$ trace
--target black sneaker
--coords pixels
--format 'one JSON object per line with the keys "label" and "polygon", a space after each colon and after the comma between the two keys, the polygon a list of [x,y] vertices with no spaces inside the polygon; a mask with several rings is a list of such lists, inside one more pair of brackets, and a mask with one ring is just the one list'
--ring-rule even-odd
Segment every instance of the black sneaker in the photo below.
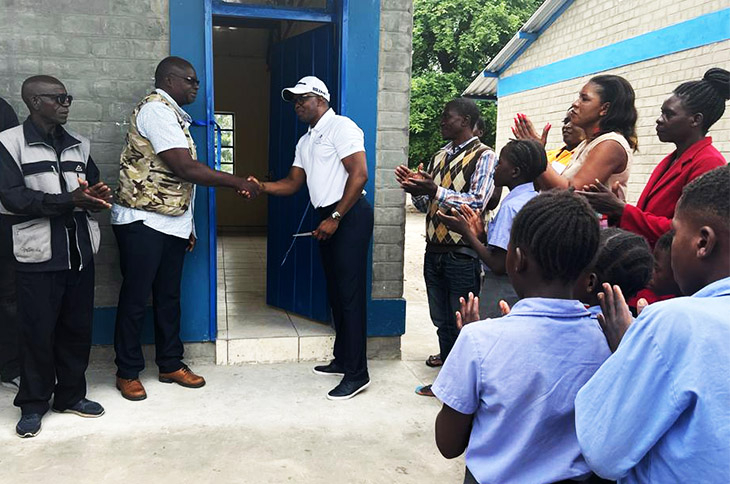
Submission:
{"label": "black sneaker", "polygon": [[367,388],[371,382],[368,378],[360,381],[346,381],[344,380],[328,393],[327,398],[331,400],[345,400],[353,397]]}
{"label": "black sneaker", "polygon": [[333,361],[326,365],[315,366],[313,369],[313,373],[320,375],[331,375],[344,376],[344,369],[342,368]]}
{"label": "black sneaker", "polygon": [[57,413],[72,413],[85,418],[94,418],[102,416],[105,412],[104,408],[99,403],[83,398],[81,400],[71,407],[63,410],[53,408],[53,411]]}
{"label": "black sneaker", "polygon": [[22,438],[28,438],[37,436],[41,430],[41,426],[42,414],[29,414],[27,415],[23,415],[16,426],[16,434]]}

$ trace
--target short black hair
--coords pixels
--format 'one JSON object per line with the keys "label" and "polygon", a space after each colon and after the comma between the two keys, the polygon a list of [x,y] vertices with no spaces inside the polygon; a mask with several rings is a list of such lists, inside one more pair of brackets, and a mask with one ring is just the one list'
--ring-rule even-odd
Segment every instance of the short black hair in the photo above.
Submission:
{"label": "short black hair", "polygon": [[726,165],[710,171],[700,176],[684,187],[682,195],[677,205],[676,211],[690,211],[716,218],[726,229],[730,229],[730,166]]}
{"label": "short black hair", "polygon": [[451,109],[461,116],[470,118],[470,126],[473,128],[480,117],[480,112],[475,102],[471,99],[460,97],[461,98],[456,98],[448,102],[445,106],[444,110]]}
{"label": "short black hair", "polygon": [[65,87],[61,81],[54,77],[46,75],[36,75],[25,79],[21,86],[21,98],[28,107],[30,111],[32,111],[30,102],[32,98],[38,94],[37,90],[39,84],[47,84],[63,86]]}
{"label": "short black hair", "polygon": [[162,60],[157,66],[155,72],[155,87],[161,87],[164,80],[167,76],[175,70],[190,68],[193,68],[192,64],[185,59],[175,56],[169,56]]}
{"label": "short black hair", "polygon": [[634,296],[649,283],[653,270],[654,259],[648,243],[644,237],[618,228],[609,228],[601,231],[599,247],[593,271],[601,284],[606,283],[619,286],[625,297],[629,298]]}
{"label": "short black hair", "polygon": [[530,139],[512,139],[503,147],[500,153],[500,158],[506,158],[516,167],[520,169],[520,173],[526,181],[532,182],[546,170],[547,166],[547,156],[543,145],[539,141]]}
{"label": "short black hair", "polygon": [[658,249],[662,251],[671,252],[671,247],[675,233],[673,229],[661,235],[655,244],[655,249]]}
{"label": "short black hair", "polygon": [[578,278],[592,263],[598,248],[600,231],[598,218],[585,199],[571,191],[554,189],[540,193],[526,204],[515,217],[511,232],[510,245],[527,251],[539,265],[542,277],[547,281],[558,280],[568,283],[574,283]]}
{"label": "short black hair", "polygon": [[704,135],[715,122],[721,118],[725,110],[725,103],[730,97],[730,72],[724,69],[715,67],[705,72],[702,80],[690,81],[681,84],[672,92],[680,98],[684,107],[690,114],[701,113],[703,117],[702,131]]}
{"label": "short black hair", "polygon": [[635,92],[630,83],[622,77],[614,75],[601,75],[591,78],[589,82],[598,85],[601,103],[610,102],[607,114],[599,122],[600,133],[617,132],[623,135],[633,150],[638,148],[638,138],[636,132],[636,124],[638,116],[635,104]]}

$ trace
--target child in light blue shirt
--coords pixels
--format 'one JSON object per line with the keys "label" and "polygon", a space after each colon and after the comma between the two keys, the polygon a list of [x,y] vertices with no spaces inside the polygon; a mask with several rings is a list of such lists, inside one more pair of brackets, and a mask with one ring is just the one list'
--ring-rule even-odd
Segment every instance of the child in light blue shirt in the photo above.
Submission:
{"label": "child in light blue shirt", "polygon": [[599,242],[599,225],[594,213],[584,199],[567,191],[550,191],[539,195],[527,203],[515,217],[506,255],[505,266],[517,294],[522,298],[507,316],[468,324],[461,331],[453,350],[432,388],[444,405],[436,420],[436,441],[440,451],[446,458],[454,458],[466,450],[467,482],[501,483],[550,483],[570,478],[583,479],[592,473],[581,455],[575,432],[573,400],[578,391],[610,354],[605,337],[582,303],[573,298],[573,289],[577,281],[593,261]]}
{"label": "child in light blue shirt", "polygon": [[515,217],[525,204],[537,195],[533,182],[546,170],[547,160],[544,148],[537,140],[510,140],[500,152],[499,160],[495,168],[493,177],[495,187],[508,187],[509,194],[504,198],[494,219],[487,225],[486,246],[478,238],[478,234],[472,230],[467,221],[467,215],[470,211],[468,207],[461,207],[460,211],[452,209],[451,215],[438,214],[449,229],[462,235],[472,248],[476,251],[485,267],[485,274],[481,292],[481,314],[485,317],[500,317],[498,302],[503,299],[512,305],[518,298],[506,274],[505,263],[511,229]]}
{"label": "child in light blue shirt", "polygon": [[681,293],[693,295],[650,304],[633,322],[619,288],[605,285],[600,320],[614,353],[579,392],[575,401],[577,435],[583,454],[592,469],[605,478],[618,479],[619,483],[730,483],[730,328],[730,168],[726,166],[706,173],[685,187],[676,209],[672,223],[675,233],[671,248],[671,265]]}

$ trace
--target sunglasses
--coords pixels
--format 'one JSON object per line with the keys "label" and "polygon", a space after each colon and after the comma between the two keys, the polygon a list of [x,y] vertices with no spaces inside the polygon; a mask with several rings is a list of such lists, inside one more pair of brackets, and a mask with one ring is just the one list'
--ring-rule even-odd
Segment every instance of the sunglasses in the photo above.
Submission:
{"label": "sunglasses", "polygon": [[71,104],[73,100],[73,96],[68,94],[38,94],[35,96],[42,97],[47,97],[55,100],[58,104],[62,105]]}
{"label": "sunglasses", "polygon": [[173,73],[170,73],[170,75],[183,79],[191,85],[198,86],[200,85],[200,80],[196,78],[191,76],[186,76],[188,77],[178,75]]}
{"label": "sunglasses", "polygon": [[317,95],[311,94],[309,95],[305,95],[297,96],[297,97],[293,99],[294,104],[301,104],[306,103],[307,99],[317,97]]}

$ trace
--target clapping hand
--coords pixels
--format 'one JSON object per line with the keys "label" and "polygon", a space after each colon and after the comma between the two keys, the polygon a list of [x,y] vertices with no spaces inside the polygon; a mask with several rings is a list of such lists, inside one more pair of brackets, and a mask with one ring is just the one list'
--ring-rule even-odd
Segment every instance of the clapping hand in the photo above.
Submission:
{"label": "clapping hand", "polygon": [[592,207],[596,212],[610,216],[620,217],[623,213],[626,203],[620,198],[622,190],[619,182],[616,182],[611,190],[596,178],[594,183],[588,185],[584,185],[582,190],[576,190],[577,193],[585,197]]}
{"label": "clapping hand", "polygon": [[396,179],[402,188],[407,192],[414,196],[419,196],[426,195],[431,197],[435,196],[438,188],[431,175],[423,170],[423,164],[419,164],[417,171],[413,172],[403,165],[397,167],[395,171]]}
{"label": "clapping hand", "polygon": [[511,129],[514,136],[518,139],[533,139],[541,142],[544,147],[546,145],[548,134],[551,128],[551,124],[547,123],[544,127],[541,135],[538,135],[531,120],[524,114],[518,113],[514,119],[514,125]]}
{"label": "clapping hand", "polygon": [[598,298],[601,306],[602,314],[598,314],[598,321],[602,328],[611,351],[615,352],[628,328],[633,323],[633,318],[628,306],[626,303],[620,287],[616,285],[612,286],[607,283],[603,283],[603,292],[598,292]]}
{"label": "clapping hand", "polygon": [[465,238],[470,231],[479,240],[485,240],[485,234],[483,222],[477,213],[467,205],[463,204],[459,209],[453,208],[450,209],[450,215],[440,211],[436,213],[439,218],[449,230],[458,233]]}
{"label": "clapping hand", "polygon": [[479,298],[470,291],[467,299],[460,297],[460,311],[455,312],[456,320],[457,329],[461,330],[464,325],[480,320],[479,311]]}
{"label": "clapping hand", "polygon": [[112,201],[112,192],[111,188],[101,181],[97,183],[92,186],[89,186],[87,181],[80,178],[78,178],[79,184],[80,186],[84,186],[86,187],[84,191],[89,195],[109,203]]}
{"label": "clapping hand", "polygon": [[90,187],[86,180],[78,178],[79,187],[71,192],[72,201],[76,207],[94,211],[111,208],[111,191],[108,186],[100,182]]}
{"label": "clapping hand", "polygon": [[410,170],[406,165],[400,165],[394,169],[397,183],[398,182],[403,188],[403,184],[412,178],[420,178],[419,172],[423,171],[423,163],[420,163],[415,171]]}

